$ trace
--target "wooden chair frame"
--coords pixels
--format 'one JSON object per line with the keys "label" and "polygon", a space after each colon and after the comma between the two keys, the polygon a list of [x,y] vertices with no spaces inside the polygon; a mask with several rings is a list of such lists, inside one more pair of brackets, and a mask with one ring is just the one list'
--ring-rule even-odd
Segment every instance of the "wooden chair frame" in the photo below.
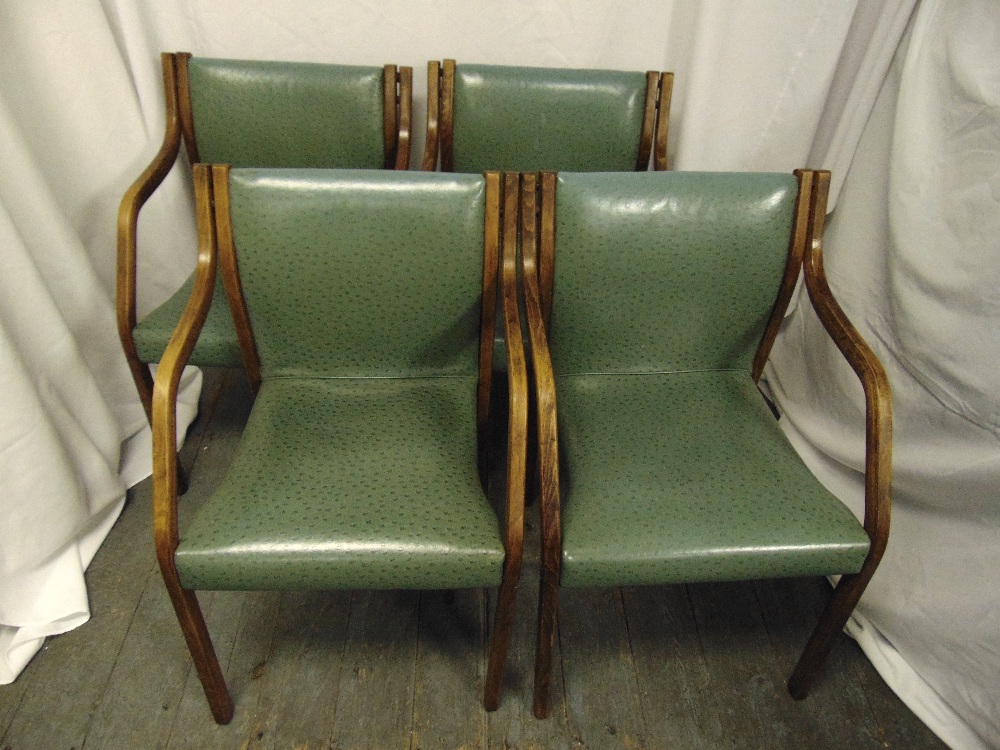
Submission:
{"label": "wooden chair frame", "polygon": [[[421,169],[425,171],[434,171],[440,158],[440,171],[449,172],[454,171],[452,150],[453,140],[454,95],[456,60],[446,59],[442,62],[429,60],[427,71],[427,106],[426,137]],[[651,149],[653,153],[653,169],[657,171],[668,170],[668,158],[667,154],[669,115],[674,77],[673,72],[646,71],[647,82],[642,129],[635,171],[644,171],[649,167]]]}
{"label": "wooden chair frame", "polygon": [[[153,381],[148,365],[138,355],[133,333],[137,323],[137,229],[139,214],[143,206],[173,167],[183,138],[189,163],[193,165],[199,162],[191,104],[188,71],[189,52],[161,53],[165,100],[166,124],[163,143],[151,162],[124,194],[118,213],[116,303],[118,332],[128,364],[147,418],[151,422]],[[385,91],[383,136],[386,168],[407,170],[409,163],[412,115],[412,67],[385,65],[384,70]]]}
{"label": "wooden chair frame", "polygon": [[[823,265],[823,235],[830,178],[828,171],[797,170],[799,186],[795,220],[785,272],[776,301],[755,358],[751,375],[757,383],[802,270],[810,299],[823,326],[862,382],[866,406],[865,507],[863,526],[870,540],[869,552],[859,573],[842,576],[789,679],[788,690],[797,700],[806,697],[837,636],[843,628],[881,560],[888,540],[891,510],[892,397],[890,387],[882,365],[843,312],[829,288]],[[548,716],[562,555],[557,416],[555,380],[547,342],[547,323],[551,312],[554,239],[555,174],[543,173],[540,177],[525,175],[522,182],[522,292],[526,309],[529,350],[537,412],[542,551],[533,711],[539,719]]]}
{"label": "wooden chair frame", "polygon": [[[153,394],[153,493],[154,537],[158,563],[216,723],[225,724],[233,718],[234,706],[194,591],[183,588],[173,557],[179,544],[176,432],[176,402],[179,380],[211,305],[217,267],[221,267],[245,355],[256,361],[256,347],[240,285],[229,211],[228,165],[194,165],[199,251],[196,278],[191,298],[162,359]],[[499,277],[503,324],[509,341],[507,352],[509,414],[507,440],[506,489],[502,519],[505,556],[489,648],[484,704],[491,711],[499,707],[523,555],[524,511],[528,407],[526,356],[522,341],[517,289],[518,175],[487,173],[482,306],[477,424],[481,442],[487,428],[496,290]],[[260,385],[260,370],[249,367],[248,371],[255,390]]]}

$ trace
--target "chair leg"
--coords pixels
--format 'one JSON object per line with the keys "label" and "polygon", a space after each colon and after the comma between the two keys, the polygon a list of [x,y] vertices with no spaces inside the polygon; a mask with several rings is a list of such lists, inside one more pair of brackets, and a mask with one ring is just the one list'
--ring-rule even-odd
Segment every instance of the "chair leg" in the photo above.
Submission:
{"label": "chair leg", "polygon": [[494,617],[493,630],[490,640],[488,663],[484,696],[484,705],[487,711],[494,711],[499,707],[511,635],[513,628],[519,576],[519,570],[509,570],[506,561],[503,576],[498,592],[498,598]]}
{"label": "chair leg", "polygon": [[533,712],[536,718],[545,719],[549,715],[552,674],[552,665],[557,622],[558,594],[558,583],[556,575],[543,567],[539,592],[538,629],[536,648]]}
{"label": "chair leg", "polygon": [[834,641],[843,629],[874,572],[875,565],[871,565],[871,570],[862,569],[858,574],[843,576],[837,586],[812,634],[788,682],[788,690],[793,698],[800,700],[806,697],[832,648]]}
{"label": "chair leg", "polygon": [[161,564],[161,570],[168,591],[214,719],[219,724],[227,724],[232,720],[234,713],[234,705],[230,695],[208,632],[200,606],[193,591],[183,588],[174,569],[167,569]]}

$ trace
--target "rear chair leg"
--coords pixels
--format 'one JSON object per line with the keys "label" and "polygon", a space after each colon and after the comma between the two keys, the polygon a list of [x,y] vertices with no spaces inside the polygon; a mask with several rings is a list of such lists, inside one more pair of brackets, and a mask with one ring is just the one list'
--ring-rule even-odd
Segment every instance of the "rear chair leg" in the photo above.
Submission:
{"label": "rear chair leg", "polygon": [[544,719],[549,715],[552,674],[552,665],[557,622],[558,594],[558,581],[554,574],[543,570],[539,594],[538,624],[538,638],[536,646],[535,674],[533,712],[536,718]]}
{"label": "rear chair leg", "polygon": [[519,575],[510,571],[505,562],[503,577],[499,588],[492,633],[490,640],[488,663],[484,696],[484,705],[487,711],[495,711],[499,706],[503,683],[510,639],[513,628]]}

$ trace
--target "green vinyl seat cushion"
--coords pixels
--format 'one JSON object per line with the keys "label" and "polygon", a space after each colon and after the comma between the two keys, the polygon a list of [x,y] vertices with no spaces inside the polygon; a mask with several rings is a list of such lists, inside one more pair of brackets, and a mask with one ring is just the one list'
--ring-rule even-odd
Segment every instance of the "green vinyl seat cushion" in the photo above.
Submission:
{"label": "green vinyl seat cushion", "polygon": [[[220,274],[217,280],[211,307],[190,359],[191,365],[241,368],[242,356]],[[194,282],[193,273],[171,297],[141,320],[133,330],[133,336],[140,361],[149,363],[158,361],[166,347],[190,298]]]}
{"label": "green vinyl seat cushion", "polygon": [[563,586],[675,583],[857,572],[869,551],[869,537],[849,509],[820,485],[784,437],[751,377],[751,363],[775,299],[787,257],[797,194],[796,178],[781,174],[663,173],[639,174],[560,174],[557,182],[555,276],[551,348],[558,407],[563,518]]}
{"label": "green vinyl seat cushion", "polygon": [[561,447],[565,454],[562,585],[569,586],[605,586],[731,580],[857,572],[867,555],[870,540],[854,515],[816,480],[784,437],[747,372],[717,371],[630,375],[586,375],[561,377],[557,382]]}
{"label": "green vinyl seat cushion", "polygon": [[199,157],[204,163],[224,163],[244,167],[382,168],[384,161],[383,118],[383,68],[269,61],[219,59],[192,57],[188,64],[192,112]]}
{"label": "green vinyl seat cushion", "polygon": [[263,382],[233,464],[219,488],[184,531],[175,559],[184,586],[193,589],[412,589],[481,587],[499,584],[504,556],[498,520],[480,485],[476,467],[475,377],[435,377],[394,379],[274,378]]}
{"label": "green vinyl seat cushion", "polygon": [[600,70],[582,70],[459,64],[456,68],[452,144],[453,168],[455,172],[564,170],[569,171],[633,171],[638,157],[646,94],[646,73]]}

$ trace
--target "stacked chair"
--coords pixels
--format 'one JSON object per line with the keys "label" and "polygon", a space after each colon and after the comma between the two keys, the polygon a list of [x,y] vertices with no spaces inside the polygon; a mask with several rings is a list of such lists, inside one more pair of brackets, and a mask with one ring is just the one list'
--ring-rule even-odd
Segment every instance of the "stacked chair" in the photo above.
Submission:
{"label": "stacked chair", "polygon": [[[120,328],[134,374],[163,353],[150,401],[154,443],[154,527],[158,561],[216,722],[229,722],[234,708],[195,595],[196,590],[499,587],[483,694],[487,710],[499,707],[523,553],[525,497],[540,497],[541,553],[534,714],[547,716],[560,588],[723,581],[793,576],[842,576],[788,683],[792,696],[804,697],[882,557],[889,531],[892,405],[888,382],[879,362],[833,299],[824,275],[822,240],[830,173],[804,169],[788,175],[666,172],[666,137],[672,75],[429,64],[427,140],[421,172],[403,172],[409,153],[409,72],[377,69],[354,82],[367,104],[351,116],[368,123],[343,139],[357,165],[317,156],[340,139],[332,135],[270,164],[267,138],[291,120],[254,130],[205,113],[228,98],[227,80],[245,77],[239,63],[166,55],[168,134],[160,154],[123,200],[120,242]],[[784,437],[757,385],[800,274],[820,320],[860,380],[867,400],[865,512],[862,522],[818,483]],[[225,356],[200,363],[243,365],[256,399],[232,465],[215,492],[183,531],[179,528],[175,401],[182,368],[214,347],[213,315],[228,321]],[[178,320],[163,346],[135,322],[135,223],[138,210],[176,158],[182,130],[193,166],[199,243],[198,270],[167,307]],[[307,66],[306,80],[326,80],[319,66]],[[253,116],[253,87],[239,105]],[[503,476],[503,493],[489,491],[494,476]],[[274,76],[290,75],[291,66],[274,63]],[[199,111],[196,141],[191,108]]]}

